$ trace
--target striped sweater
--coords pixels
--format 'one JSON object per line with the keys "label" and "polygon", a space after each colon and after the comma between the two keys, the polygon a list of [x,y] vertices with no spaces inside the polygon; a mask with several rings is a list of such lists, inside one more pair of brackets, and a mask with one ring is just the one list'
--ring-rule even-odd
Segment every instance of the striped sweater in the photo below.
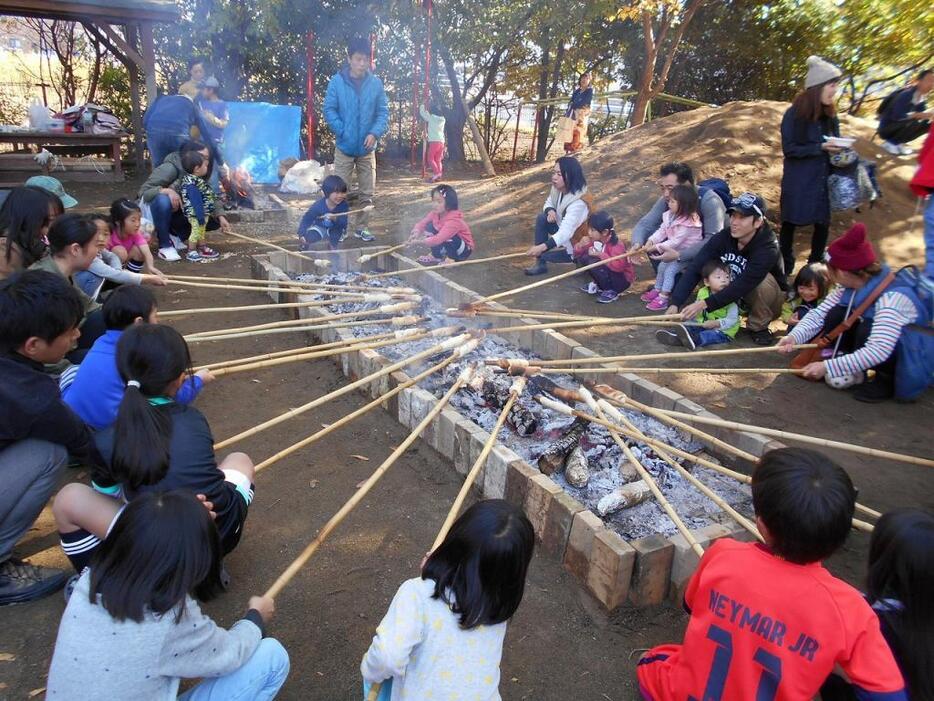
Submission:
{"label": "striped sweater", "polygon": [[[900,292],[893,290],[882,293],[875,303],[873,325],[869,336],[865,344],[854,352],[836,357],[825,361],[827,376],[833,378],[866,370],[880,364],[889,358],[895,350],[904,326],[917,321],[917,310],[909,298]],[[827,314],[839,303],[843,295],[844,288],[837,286],[821,303],[817,308],[809,312],[790,333],[797,344],[806,343],[817,335],[823,328]]]}

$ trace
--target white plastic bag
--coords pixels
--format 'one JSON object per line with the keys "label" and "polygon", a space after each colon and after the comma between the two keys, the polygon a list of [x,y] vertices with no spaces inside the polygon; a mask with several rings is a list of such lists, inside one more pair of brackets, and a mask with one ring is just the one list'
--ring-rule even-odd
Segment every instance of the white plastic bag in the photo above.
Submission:
{"label": "white plastic bag", "polygon": [[50,114],[48,108],[42,104],[38,98],[34,98],[32,103],[29,107],[28,116],[29,127],[34,130],[40,131],[48,128],[50,118]]}
{"label": "white plastic bag", "polygon": [[313,160],[298,162],[289,169],[282,181],[280,188],[280,192],[303,194],[316,194],[320,189],[320,183],[325,176],[325,171],[321,164]]}

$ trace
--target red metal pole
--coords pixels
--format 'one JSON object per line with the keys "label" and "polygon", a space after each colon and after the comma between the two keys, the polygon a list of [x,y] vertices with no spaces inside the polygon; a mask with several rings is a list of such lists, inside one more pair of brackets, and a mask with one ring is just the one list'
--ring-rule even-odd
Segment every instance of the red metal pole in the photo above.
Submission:
{"label": "red metal pole", "polygon": [[413,90],[412,113],[411,145],[410,162],[411,167],[415,168],[416,162],[416,149],[419,125],[419,79],[418,74],[420,65],[417,45],[413,47]]}
{"label": "red metal pole", "polygon": [[514,142],[512,156],[512,162],[515,163],[516,157],[518,136],[521,122],[522,104],[520,101],[518,108],[517,115],[517,122],[514,137]]}
{"label": "red metal pole", "polygon": [[535,158],[535,152],[536,140],[538,132],[538,128],[540,113],[540,107],[536,107],[533,124],[533,131],[530,149],[530,157],[534,162]]}
{"label": "red metal pole", "polygon": [[[427,12],[427,40],[425,54],[424,89],[423,94],[423,104],[428,110],[430,102],[429,100],[430,84],[431,39],[432,17],[432,13],[433,5],[432,0],[425,0],[425,4]],[[426,179],[426,159],[423,154],[422,163],[422,179]]]}
{"label": "red metal pole", "polygon": [[376,41],[376,34],[372,32],[369,36],[370,40],[370,70],[375,72],[375,63]]}
{"label": "red metal pole", "polygon": [[306,59],[307,63],[306,94],[307,157],[314,160],[315,136],[314,88],[315,84],[314,53],[314,33],[309,31],[306,36]]}

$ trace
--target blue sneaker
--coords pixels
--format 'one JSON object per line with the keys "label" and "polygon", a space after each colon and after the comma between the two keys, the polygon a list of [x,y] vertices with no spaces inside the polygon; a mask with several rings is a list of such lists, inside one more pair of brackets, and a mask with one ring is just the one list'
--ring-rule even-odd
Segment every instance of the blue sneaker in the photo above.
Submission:
{"label": "blue sneaker", "polygon": [[371,242],[375,240],[375,237],[366,229],[359,229],[354,233],[354,237],[362,241],[367,242]]}
{"label": "blue sneaker", "polygon": [[602,304],[606,304],[614,302],[619,296],[619,293],[613,290],[603,290],[599,295],[596,301]]}

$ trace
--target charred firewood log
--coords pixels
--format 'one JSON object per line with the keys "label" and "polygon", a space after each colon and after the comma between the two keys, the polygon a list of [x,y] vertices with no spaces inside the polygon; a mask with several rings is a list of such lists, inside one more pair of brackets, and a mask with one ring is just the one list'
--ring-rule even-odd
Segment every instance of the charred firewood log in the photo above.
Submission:
{"label": "charred firewood log", "polygon": [[[509,399],[513,378],[506,375],[497,375],[490,373],[478,374],[470,384],[471,388],[478,392],[486,403],[497,408],[503,407]],[[508,422],[520,436],[532,435],[538,429],[538,423],[535,416],[527,405],[528,399],[520,397],[513,405],[507,418]]]}
{"label": "charred firewood log", "polygon": [[581,488],[586,487],[590,478],[589,464],[588,459],[579,443],[570,453],[565,463],[565,477],[569,484],[577,488]]}
{"label": "charred firewood log", "polygon": [[541,472],[547,475],[551,475],[563,466],[566,458],[579,443],[588,425],[585,420],[577,418],[566,433],[560,438],[547,447],[538,459],[538,466]]}

